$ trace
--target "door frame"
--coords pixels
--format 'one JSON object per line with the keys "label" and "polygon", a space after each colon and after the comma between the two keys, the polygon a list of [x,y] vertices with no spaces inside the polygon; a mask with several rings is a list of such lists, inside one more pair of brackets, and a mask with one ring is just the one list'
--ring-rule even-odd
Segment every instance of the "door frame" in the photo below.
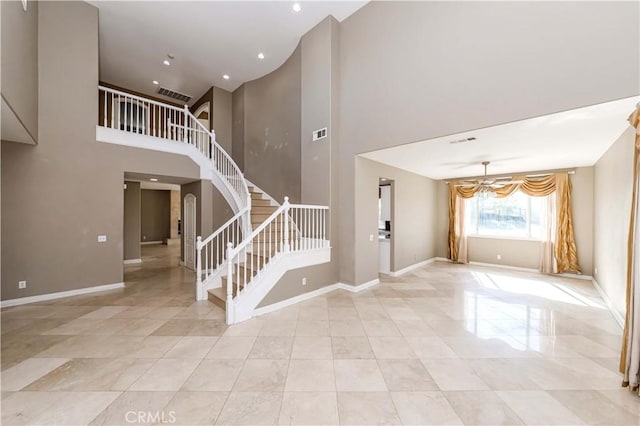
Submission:
{"label": "door frame", "polygon": [[[184,236],[183,243],[184,265],[190,269],[195,270],[196,264],[196,237],[197,231],[196,227],[197,209],[196,211],[197,203],[196,196],[190,193],[184,196],[184,202],[182,224],[182,229]],[[193,208],[193,211],[191,215],[188,214],[188,210],[192,204]],[[193,235],[188,235],[190,230]],[[191,238],[191,244],[190,241],[190,236]]]}

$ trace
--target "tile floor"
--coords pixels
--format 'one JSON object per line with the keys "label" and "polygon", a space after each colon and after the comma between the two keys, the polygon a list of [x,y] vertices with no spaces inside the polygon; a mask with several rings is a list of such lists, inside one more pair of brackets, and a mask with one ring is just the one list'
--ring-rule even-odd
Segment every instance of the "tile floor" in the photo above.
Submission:
{"label": "tile floor", "polygon": [[81,425],[158,424],[439,424],[498,425],[507,424],[564,425],[583,424],[640,425],[640,400],[621,387],[617,367],[621,331],[589,282],[484,268],[435,263],[396,279],[384,277],[381,284],[361,293],[335,292],[232,327],[224,325],[224,313],[212,304],[193,301],[193,274],[177,266],[176,248],[147,246],[143,249],[144,266],[126,267],[126,289],[10,308],[2,310],[2,424],[77,424]]}

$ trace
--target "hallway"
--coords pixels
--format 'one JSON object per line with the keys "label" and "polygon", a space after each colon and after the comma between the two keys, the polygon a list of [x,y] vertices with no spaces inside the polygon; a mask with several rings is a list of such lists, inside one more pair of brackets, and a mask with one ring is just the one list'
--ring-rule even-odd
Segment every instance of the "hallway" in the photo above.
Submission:
{"label": "hallway", "polygon": [[146,246],[143,266],[127,266],[127,287],[119,291],[2,309],[2,424],[128,424],[133,413],[136,423],[155,423],[161,416],[178,424],[469,424],[639,424],[640,408],[636,397],[621,387],[616,370],[621,331],[590,282],[509,271],[436,262],[398,278],[384,278],[382,284],[360,293],[334,292],[231,327],[224,325],[224,312],[208,302],[194,302],[192,272],[177,267],[176,248]]}

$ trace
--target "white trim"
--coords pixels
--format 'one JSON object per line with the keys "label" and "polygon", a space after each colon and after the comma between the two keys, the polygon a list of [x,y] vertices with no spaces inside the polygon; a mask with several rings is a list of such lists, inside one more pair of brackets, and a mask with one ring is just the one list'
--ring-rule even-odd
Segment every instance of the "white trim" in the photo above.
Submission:
{"label": "white trim", "polygon": [[291,298],[262,307],[254,309],[253,314],[254,316],[258,316],[273,312],[298,303],[323,295],[336,290],[343,290],[355,293],[365,290],[380,283],[379,279],[375,279],[356,286],[338,282]]}
{"label": "white trim", "polygon": [[67,291],[46,294],[34,296],[5,300],[0,302],[0,308],[15,306],[31,303],[39,302],[74,296],[122,288],[126,287],[123,281],[119,283],[109,284],[90,287]]}
{"label": "white trim", "polygon": [[140,242],[140,245],[150,245],[163,244],[163,241],[147,241],[143,242]]}
{"label": "white trim", "polygon": [[440,262],[453,263],[453,261],[447,258],[441,257],[435,257],[434,260]]}
{"label": "white trim", "polygon": [[532,273],[530,272],[537,273],[541,272],[537,269],[528,268],[512,266],[500,264],[485,263],[481,262],[469,261],[468,264],[470,265],[486,267],[491,267],[505,269]]}
{"label": "white trim", "polygon": [[437,258],[431,258],[408,266],[397,271],[392,271],[388,274],[392,277],[398,277],[407,273],[411,271],[435,262]]}
{"label": "white trim", "polygon": [[136,259],[127,259],[122,262],[126,265],[131,264],[138,264],[142,263],[142,259],[138,258]]}
{"label": "white trim", "polygon": [[592,278],[592,283],[599,294],[607,306],[612,315],[621,328],[624,329],[624,324],[625,320],[622,314],[616,310],[607,294],[603,290],[595,279],[596,278]]}
{"label": "white trim", "polygon": [[555,276],[584,280],[589,280],[589,281],[593,280],[593,277],[589,275],[578,274],[570,273],[562,273],[560,274],[552,274]]}

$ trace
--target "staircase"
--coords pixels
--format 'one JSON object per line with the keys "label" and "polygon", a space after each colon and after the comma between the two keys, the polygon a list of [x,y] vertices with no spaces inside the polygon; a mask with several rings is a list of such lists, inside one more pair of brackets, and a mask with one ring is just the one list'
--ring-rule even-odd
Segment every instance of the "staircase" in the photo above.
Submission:
{"label": "staircase", "polygon": [[96,141],[185,155],[200,166],[201,179],[210,179],[232,208],[234,216],[212,234],[204,238],[198,235],[196,247],[196,300],[207,299],[226,310],[227,323],[231,324],[251,318],[256,307],[288,270],[330,262],[330,242],[326,239],[328,206],[290,204],[286,196],[281,206],[256,186],[249,183],[233,160],[215,140],[215,133],[207,129],[192,115],[187,106],[180,108],[99,85],[99,123],[96,129]]}
{"label": "staircase", "polygon": [[[278,209],[278,205],[273,200],[269,199],[265,193],[250,183],[248,187],[251,198],[252,207],[250,212],[251,224],[254,229],[261,225]],[[238,294],[236,290],[238,282],[243,281],[247,278],[251,278],[255,277],[259,270],[266,266],[268,259],[257,255],[251,255],[254,257],[244,264],[239,269],[240,273],[233,276],[233,280],[236,285],[232,286],[232,298]],[[208,290],[208,300],[223,309],[226,309],[227,287],[227,277],[223,276],[221,282],[221,287],[213,288]],[[255,246],[256,252],[259,252],[259,248]]]}

